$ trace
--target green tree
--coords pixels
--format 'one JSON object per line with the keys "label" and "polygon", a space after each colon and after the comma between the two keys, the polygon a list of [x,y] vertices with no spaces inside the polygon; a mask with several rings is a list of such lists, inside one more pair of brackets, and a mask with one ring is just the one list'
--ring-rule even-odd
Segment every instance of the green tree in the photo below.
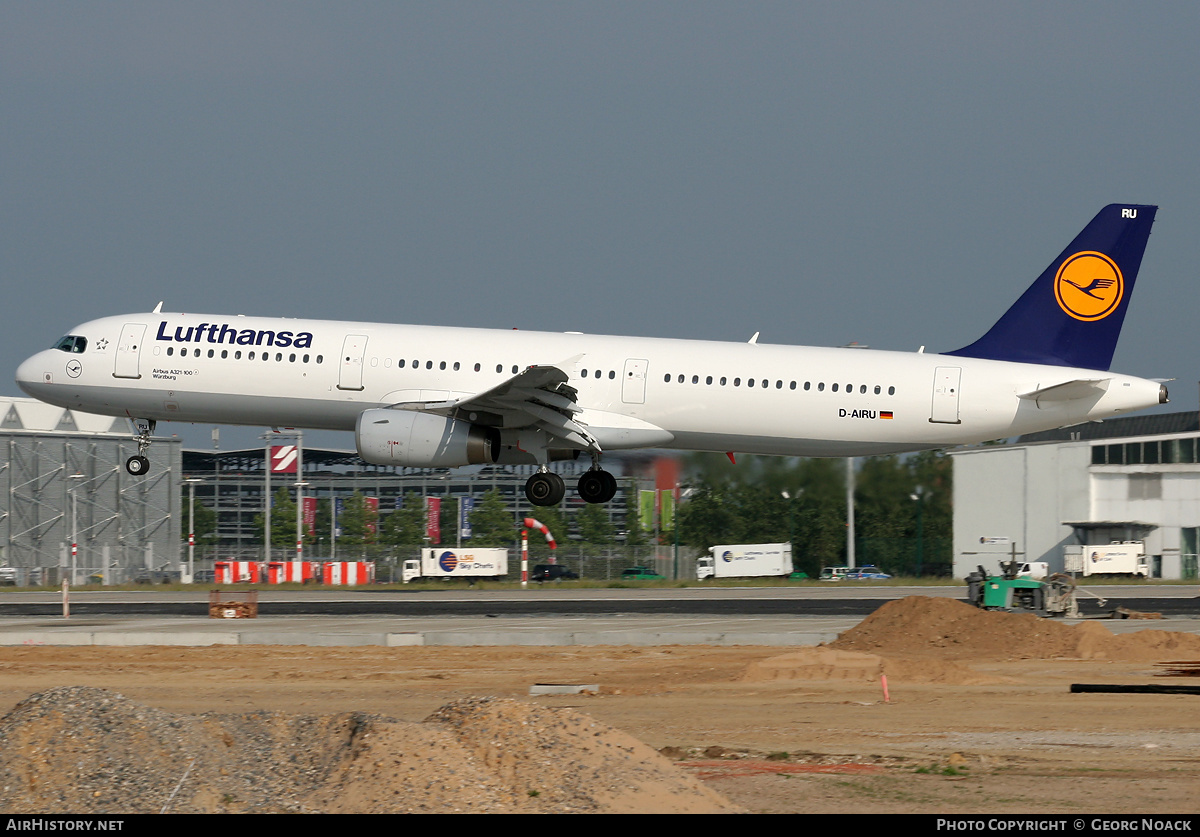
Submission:
{"label": "green tree", "polygon": [[182,505],[183,523],[181,530],[181,538],[186,543],[188,536],[187,530],[189,519],[189,513],[193,515],[194,523],[193,533],[197,544],[200,544],[202,539],[210,539],[215,537],[217,533],[218,518],[217,513],[197,500],[191,510],[185,498]]}
{"label": "green tree", "polygon": [[512,545],[518,536],[518,529],[512,513],[506,508],[505,501],[498,489],[492,489],[485,493],[477,503],[470,517],[472,529],[471,545],[483,547],[507,547]]}
{"label": "green tree", "polygon": [[595,545],[607,545],[614,542],[614,533],[613,528],[609,520],[607,511],[602,504],[587,503],[576,515],[576,521],[580,537],[583,542]]}
{"label": "green tree", "polygon": [[377,530],[378,512],[368,504],[367,499],[361,492],[357,491],[345,500],[340,520],[341,535],[338,542],[349,544],[368,544],[375,543],[377,539]]}
{"label": "green tree", "polygon": [[636,481],[631,479],[627,484],[625,490],[625,523],[626,527],[625,544],[629,546],[641,546],[647,542],[647,537],[641,525],[638,485]]}
{"label": "green tree", "polygon": [[384,516],[380,525],[380,541],[386,544],[411,546],[424,544],[425,524],[425,500],[417,491],[409,491],[404,494],[401,507]]}
{"label": "green tree", "polygon": [[[279,487],[273,497],[271,507],[271,546],[295,546],[296,538],[296,521],[297,507],[287,487]],[[255,531],[260,538],[265,525],[264,514],[257,514],[255,518]]]}

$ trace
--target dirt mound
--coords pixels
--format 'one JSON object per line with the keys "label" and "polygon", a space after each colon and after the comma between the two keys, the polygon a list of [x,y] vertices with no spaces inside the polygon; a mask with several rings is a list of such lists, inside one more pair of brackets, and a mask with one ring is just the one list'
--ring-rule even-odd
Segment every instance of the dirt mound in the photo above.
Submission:
{"label": "dirt mound", "polygon": [[718,812],[739,810],[636,739],[571,710],[549,710],[509,700],[469,699],[449,704],[419,725],[358,713],[310,717],[261,712],[242,715],[176,715],[139,704],[111,691],[78,686],[52,689],[23,700],[0,723],[0,809],[13,813],[288,812]]}
{"label": "dirt mound", "polygon": [[971,685],[1010,682],[1005,678],[980,674],[963,665],[950,661],[931,659],[920,660],[886,657],[860,652],[837,650],[827,647],[801,649],[749,664],[739,679],[743,682],[756,682],[786,680],[836,680],[877,681],[881,674],[896,682]]}
{"label": "dirt mound", "polygon": [[1096,621],[1073,626],[1035,615],[988,611],[951,599],[914,596],[886,603],[859,624],[843,633],[828,648],[883,654],[890,656],[937,657],[943,659],[1036,659],[1059,658],[1131,660],[1153,660],[1200,653],[1200,635],[1150,630],[1117,636]]}

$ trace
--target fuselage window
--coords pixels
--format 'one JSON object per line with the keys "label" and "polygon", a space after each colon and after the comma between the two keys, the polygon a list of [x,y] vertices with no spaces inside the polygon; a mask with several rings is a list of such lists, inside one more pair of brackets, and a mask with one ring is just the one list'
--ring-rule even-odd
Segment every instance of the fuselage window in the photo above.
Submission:
{"label": "fuselage window", "polygon": [[304,363],[308,363],[310,358],[309,354],[305,354],[304,356],[303,354],[302,362]]}
{"label": "fuselage window", "polygon": [[502,373],[503,369],[502,365],[498,364],[496,367],[496,372],[498,373]]}
{"label": "fuselage window", "polygon": [[810,391],[811,387],[811,382],[806,381],[803,388],[806,391]]}
{"label": "fuselage window", "polygon": [[441,370],[445,370],[447,365],[445,361],[441,361],[439,365],[439,369]]}
{"label": "fuselage window", "polygon": [[699,376],[697,375],[693,375],[692,378],[692,383],[694,384],[698,384],[699,380]]}
{"label": "fuselage window", "polygon": [[512,369],[512,374],[515,374],[514,375],[518,373],[518,366],[513,364]]}
{"label": "fuselage window", "polygon": [[316,363],[321,364],[323,361],[323,356],[319,354],[316,358]]}
{"label": "fuselage window", "polygon": [[597,369],[594,373],[594,377],[598,379],[601,378],[602,372],[601,370]]}
{"label": "fuselage window", "polygon": [[581,372],[581,378],[587,378],[588,376],[588,370],[584,368]]}
{"label": "fuselage window", "polygon": [[684,383],[685,379],[685,376],[681,373],[678,377],[678,383]]}
{"label": "fuselage window", "polygon": [[[818,392],[824,391],[825,386],[824,382],[819,382],[817,386],[817,388]],[[836,386],[835,384],[835,388],[836,390]]]}
{"label": "fuselage window", "polygon": [[671,379],[671,375],[669,373],[664,375],[664,382],[669,383]]}
{"label": "fuselage window", "polygon": [[777,380],[776,384],[776,388],[778,389],[782,389],[783,384],[782,380]]}
{"label": "fuselage window", "polygon": [[167,350],[167,354],[168,356],[172,356],[174,352],[174,348],[172,347],[168,347]]}
{"label": "fuselage window", "polygon": [[711,376],[707,376],[706,379],[706,385],[712,385],[713,381],[713,377]]}
{"label": "fuselage window", "polygon": [[795,381],[791,381],[790,384],[790,389],[794,391],[797,387],[797,382]]}
{"label": "fuselage window", "polygon": [[890,395],[894,395],[895,393],[895,387],[891,385],[888,389],[888,394]]}
{"label": "fuselage window", "polygon": [[735,387],[739,387],[741,382],[741,379],[737,377],[736,376],[733,380],[733,384]]}
{"label": "fuselage window", "polygon": [[608,374],[608,378],[611,380],[615,380],[615,370],[610,370]]}
{"label": "fuselage window", "polygon": [[425,368],[428,370],[431,370],[433,366],[433,362],[431,360],[427,360]]}
{"label": "fuselage window", "polygon": [[751,388],[755,386],[755,379],[751,378],[752,379],[747,379],[747,386]]}
{"label": "fuselage window", "polygon": [[881,387],[877,384],[874,388],[874,394],[879,395],[881,392]]}
{"label": "fuselage window", "polygon": [[834,392],[838,392],[839,388],[839,384],[835,383],[831,385],[831,391]]}
{"label": "fuselage window", "polygon": [[255,358],[255,353],[254,351],[250,351],[247,356],[249,360],[254,360]]}
{"label": "fuselage window", "polygon": [[221,354],[221,358],[224,359],[228,358],[228,350],[222,350]]}
{"label": "fuselage window", "polygon": [[236,359],[240,360],[242,356],[242,352],[240,350],[236,350],[234,353],[234,359]]}
{"label": "fuselage window", "polygon": [[289,355],[289,362],[293,362],[293,364],[296,360],[296,355],[293,353]]}
{"label": "fuselage window", "polygon": [[405,368],[406,366],[406,360],[404,359],[399,359],[397,363],[397,367],[401,369]]}
{"label": "fuselage window", "polygon": [[727,378],[723,376],[723,377],[720,378],[719,382],[721,386],[725,386],[727,382]]}
{"label": "fuselage window", "polygon": [[278,362],[282,362],[283,356],[281,352],[277,352],[275,358],[277,363]]}
{"label": "fuselage window", "polygon": [[453,366],[453,370],[455,371],[459,371],[460,367],[460,363],[458,362],[454,362]]}

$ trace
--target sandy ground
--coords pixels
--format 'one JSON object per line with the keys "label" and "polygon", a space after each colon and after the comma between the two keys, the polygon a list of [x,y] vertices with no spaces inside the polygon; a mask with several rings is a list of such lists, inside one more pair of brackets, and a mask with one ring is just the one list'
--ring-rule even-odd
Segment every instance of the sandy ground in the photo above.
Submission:
{"label": "sandy ground", "polygon": [[[797,649],[749,647],[389,648],[222,647],[206,648],[0,647],[0,710],[2,809],[123,811],[130,801],[109,791],[139,770],[146,741],[188,740],[201,765],[196,774],[215,787],[238,772],[221,761],[255,756],[238,741],[264,738],[259,763],[296,762],[296,748],[327,754],[303,768],[315,784],[301,801],[263,808],[238,790],[178,797],[175,810],[453,810],[427,793],[429,785],[456,786],[465,774],[497,776],[494,788],[454,810],[1016,813],[1195,813],[1200,806],[1200,695],[1071,694],[1071,683],[1200,685],[1196,677],[1163,677],[1165,661],[1200,663],[1200,636],[1149,631],[1115,638],[1098,622],[1072,627],[1030,616],[982,612],[952,600],[913,598],[890,604],[828,647]],[[596,684],[595,694],[530,697],[531,685]],[[57,693],[20,705],[27,697],[63,686],[97,687],[125,697],[99,697],[91,690]],[[58,763],[79,773],[69,788],[35,765]],[[244,713],[255,712],[273,732],[267,738]],[[300,729],[323,743],[287,738]],[[410,776],[416,770],[426,779],[419,793]],[[441,752],[437,764],[410,760]],[[71,797],[87,779],[90,795]]]}

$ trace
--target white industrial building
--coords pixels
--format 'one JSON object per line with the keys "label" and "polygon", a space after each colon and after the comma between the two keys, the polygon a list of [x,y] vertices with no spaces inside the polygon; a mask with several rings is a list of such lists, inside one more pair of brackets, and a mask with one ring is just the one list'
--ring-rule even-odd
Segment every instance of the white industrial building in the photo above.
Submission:
{"label": "white industrial building", "polygon": [[984,445],[950,452],[954,463],[954,575],[963,578],[980,564],[993,573],[1009,558],[1047,562],[1052,572],[1064,570],[1064,547],[1077,544],[1098,545],[1121,541],[1143,541],[1153,577],[1169,579],[1197,579],[1197,555],[1200,550],[1200,423],[1195,412],[1121,418],[1022,437],[1012,444]]}

